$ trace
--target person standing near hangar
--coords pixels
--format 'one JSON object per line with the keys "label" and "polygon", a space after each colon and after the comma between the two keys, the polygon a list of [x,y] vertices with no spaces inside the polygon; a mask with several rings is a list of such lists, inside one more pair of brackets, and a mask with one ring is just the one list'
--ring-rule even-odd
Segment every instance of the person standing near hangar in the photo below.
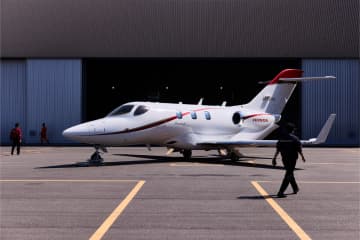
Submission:
{"label": "person standing near hangar", "polygon": [[15,147],[16,147],[17,151],[17,155],[21,154],[20,153],[20,147],[22,140],[22,132],[19,123],[16,123],[14,128],[11,130],[10,135],[10,139],[12,142],[11,155],[13,155]]}

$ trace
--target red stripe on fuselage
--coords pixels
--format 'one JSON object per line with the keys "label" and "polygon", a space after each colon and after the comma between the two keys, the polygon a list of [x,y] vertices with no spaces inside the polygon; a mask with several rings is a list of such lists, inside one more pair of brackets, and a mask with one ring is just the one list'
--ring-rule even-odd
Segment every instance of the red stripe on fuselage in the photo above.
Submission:
{"label": "red stripe on fuselage", "polygon": [[268,115],[272,115],[270,114],[265,113],[262,113],[258,114],[254,114],[243,117],[244,120],[254,117],[259,116]]}
{"label": "red stripe on fuselage", "polygon": [[160,125],[171,121],[177,118],[176,116],[173,116],[162,120],[145,125],[135,128],[130,129],[126,129],[122,131],[113,132],[100,134],[95,134],[98,135],[107,135],[120,134],[133,132],[138,131],[144,130],[150,128],[155,127]]}
{"label": "red stripe on fuselage", "polygon": [[[171,121],[177,119],[177,117],[176,115],[165,119],[148,124],[136,128],[121,130],[123,131],[111,132],[107,133],[95,134],[96,135],[110,135],[127,133],[139,131],[158,126]],[[218,108],[203,108],[199,109],[193,110],[193,112],[203,111],[205,110],[216,109],[220,109]],[[182,113],[182,116],[185,116],[191,113],[192,112],[186,112]]]}

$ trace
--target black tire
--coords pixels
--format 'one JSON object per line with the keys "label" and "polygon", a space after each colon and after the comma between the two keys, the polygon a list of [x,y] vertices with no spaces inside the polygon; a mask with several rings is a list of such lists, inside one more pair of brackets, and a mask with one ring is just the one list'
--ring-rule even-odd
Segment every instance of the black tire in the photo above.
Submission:
{"label": "black tire", "polygon": [[238,156],[233,152],[232,151],[229,155],[230,160],[235,162],[239,160],[239,156]]}
{"label": "black tire", "polygon": [[93,161],[97,161],[102,160],[102,159],[101,155],[97,152],[96,152],[92,154],[90,159]]}
{"label": "black tire", "polygon": [[192,155],[192,151],[190,150],[183,150],[182,154],[183,154],[184,159],[187,161],[191,159]]}

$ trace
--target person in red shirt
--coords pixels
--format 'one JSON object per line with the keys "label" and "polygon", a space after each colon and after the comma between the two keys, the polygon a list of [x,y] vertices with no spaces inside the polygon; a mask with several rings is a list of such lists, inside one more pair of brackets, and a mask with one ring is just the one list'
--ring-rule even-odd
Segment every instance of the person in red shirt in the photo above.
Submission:
{"label": "person in red shirt", "polygon": [[14,128],[11,130],[10,135],[10,139],[12,142],[11,156],[12,155],[13,155],[15,147],[16,147],[17,151],[17,155],[21,154],[20,153],[20,147],[22,140],[22,132],[19,123],[16,123]]}
{"label": "person in red shirt", "polygon": [[45,124],[46,123],[42,123],[42,126],[40,134],[40,141],[42,145],[45,141],[47,144],[49,144],[49,142],[47,136],[47,128]]}

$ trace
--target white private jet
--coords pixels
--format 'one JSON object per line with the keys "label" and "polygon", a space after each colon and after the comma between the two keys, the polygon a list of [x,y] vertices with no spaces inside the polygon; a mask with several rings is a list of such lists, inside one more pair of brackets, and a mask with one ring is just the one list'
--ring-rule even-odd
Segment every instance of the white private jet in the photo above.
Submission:
{"label": "white private jet", "polygon": [[[100,163],[104,160],[100,156],[99,149],[106,151],[105,146],[116,146],[147,145],[149,149],[151,145],[165,146],[169,149],[168,154],[174,151],[178,151],[182,153],[185,159],[190,159],[194,149],[201,150],[217,150],[223,155],[227,154],[232,160],[238,160],[240,153],[236,150],[242,146],[275,146],[278,140],[262,140],[276,129],[281,118],[281,113],[298,82],[310,80],[327,79],[334,79],[334,76],[312,77],[302,77],[302,70],[296,69],[284,69],[274,79],[266,83],[267,84],[248,104],[226,107],[224,103],[220,106],[204,106],[201,99],[198,105],[145,102],[131,102],[120,106],[103,118],[74,126],[67,129],[63,132],[63,136],[79,142],[94,145],[96,150],[89,160],[90,163]],[[317,137],[301,141],[303,145],[319,144],[325,142],[336,115],[332,113]]]}

